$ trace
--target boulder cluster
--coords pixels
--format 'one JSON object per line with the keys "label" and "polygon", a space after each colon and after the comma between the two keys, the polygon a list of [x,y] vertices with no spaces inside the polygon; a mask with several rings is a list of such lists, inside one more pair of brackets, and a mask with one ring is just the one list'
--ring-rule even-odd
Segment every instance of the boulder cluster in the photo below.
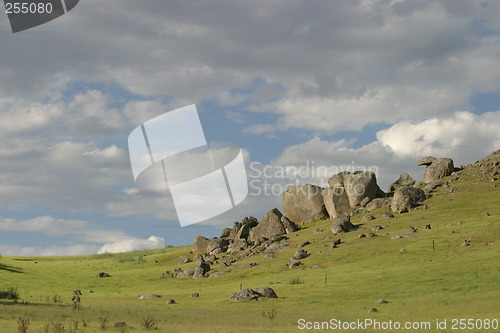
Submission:
{"label": "boulder cluster", "polygon": [[[216,256],[229,254],[234,258],[234,254],[243,253],[251,255],[263,252],[267,258],[273,257],[275,253],[288,245],[287,236],[305,224],[319,220],[331,219],[331,232],[335,235],[355,230],[356,226],[350,222],[351,216],[362,211],[366,212],[385,207],[390,208],[393,213],[405,213],[414,209],[424,201],[427,195],[439,187],[448,185],[442,182],[443,178],[452,175],[455,170],[452,159],[446,158],[436,158],[428,156],[418,161],[418,165],[426,165],[423,182],[416,182],[409,174],[404,173],[393,183],[389,186],[388,193],[383,192],[377,183],[376,175],[370,171],[340,172],[329,179],[327,188],[311,184],[289,186],[283,194],[282,201],[283,213],[276,208],[270,209],[259,222],[254,218],[247,218],[240,223],[238,221],[233,228],[225,228],[219,238],[209,239],[199,235],[194,238],[192,252],[200,256],[197,261],[194,269],[183,269],[179,268],[165,274],[172,277],[210,277],[215,273],[210,270],[211,263],[218,263]],[[289,263],[290,267],[301,265],[300,259],[292,257]],[[366,214],[362,220],[369,220],[372,215]],[[182,258],[181,264],[189,262],[189,258]],[[230,259],[226,266],[233,264],[236,259]],[[386,213],[387,218],[395,217],[390,213]],[[297,252],[297,257],[303,255]]]}

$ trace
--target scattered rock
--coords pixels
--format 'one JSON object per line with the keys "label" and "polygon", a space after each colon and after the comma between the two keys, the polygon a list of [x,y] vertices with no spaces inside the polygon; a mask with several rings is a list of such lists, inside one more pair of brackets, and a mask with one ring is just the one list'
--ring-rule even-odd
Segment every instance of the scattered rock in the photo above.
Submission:
{"label": "scattered rock", "polygon": [[391,211],[398,213],[404,213],[409,211],[413,208],[419,205],[425,198],[425,193],[421,189],[413,187],[406,186],[402,186],[395,191],[391,206]]}
{"label": "scattered rock", "polygon": [[232,294],[229,299],[234,302],[240,302],[245,301],[254,300],[258,301],[265,297],[273,298],[277,298],[277,296],[273,289],[268,287],[262,287],[255,290],[249,288],[241,290]]}
{"label": "scattered rock", "polygon": [[179,260],[179,264],[181,265],[189,263],[192,261],[190,258],[186,257],[180,257]]}
{"label": "scattered rock", "polygon": [[378,225],[379,226],[374,226],[372,229],[372,231],[376,232],[381,230],[384,229],[382,226]]}
{"label": "scattered rock", "polygon": [[429,193],[433,192],[436,188],[443,186],[443,183],[439,181],[433,181],[425,185],[424,190],[425,193]]}
{"label": "scattered rock", "polygon": [[376,302],[379,304],[385,304],[389,302],[383,299],[381,299]]}
{"label": "scattered rock", "polygon": [[195,298],[200,297],[199,293],[195,292],[196,293],[192,293],[190,296],[191,298]]}
{"label": "scattered rock", "polygon": [[425,230],[430,230],[431,229],[431,225],[429,224],[428,223],[425,227]]}
{"label": "scattered rock", "polygon": [[161,295],[155,294],[144,294],[137,296],[137,299],[143,300],[141,299],[146,299],[161,298]]}
{"label": "scattered rock", "polygon": [[229,237],[231,232],[231,228],[224,228],[221,233],[220,238],[227,238]]}
{"label": "scattered rock", "polygon": [[299,248],[292,257],[292,259],[298,260],[306,258],[311,255],[308,252],[300,248]]}
{"label": "scattered rock", "polygon": [[317,228],[318,229],[314,229],[313,232],[314,233],[319,233],[323,232],[323,229]]}
{"label": "scattered rock", "polygon": [[127,327],[127,326],[126,322],[117,322],[113,324],[113,327],[116,328],[120,328]]}
{"label": "scattered rock", "polygon": [[390,185],[388,191],[391,192],[395,191],[398,188],[402,186],[412,186],[415,184],[415,180],[407,173],[404,173],[400,175],[400,177],[395,182]]}
{"label": "scattered rock", "polygon": [[358,238],[366,238],[366,235],[362,233],[362,234],[359,235]]}
{"label": "scattered rock", "polygon": [[331,226],[331,230],[334,235],[337,234],[351,231],[355,229],[354,225],[350,222],[350,216],[346,214],[340,216],[333,219],[332,222]]}
{"label": "scattered rock", "polygon": [[246,239],[242,238],[241,238],[233,241],[232,242],[229,246],[227,250],[228,253],[234,253],[239,252],[245,250],[248,246]]}
{"label": "scattered rock", "polygon": [[461,244],[461,248],[462,247],[470,246],[470,242],[468,240],[464,240],[465,241]]}
{"label": "scattered rock", "polygon": [[369,197],[365,197],[361,202],[360,205],[361,207],[365,207],[370,201],[370,198]]}
{"label": "scattered rock", "polygon": [[351,173],[347,171],[343,171],[331,177],[328,181],[329,186],[331,187],[340,186],[344,186],[344,180],[347,175]]}
{"label": "scattered rock", "polygon": [[325,207],[322,193],[323,189],[317,185],[305,184],[307,185],[289,186],[283,194],[282,204],[285,216],[298,225],[328,218],[328,213]]}
{"label": "scattered rock", "polygon": [[402,253],[406,253],[407,251],[407,250],[403,248],[402,250],[401,248],[399,252]]}
{"label": "scattered rock", "polygon": [[111,277],[111,275],[108,275],[110,274],[103,272],[101,272],[97,274],[96,277],[100,278],[104,278]]}
{"label": "scattered rock", "polygon": [[412,226],[409,227],[409,232],[412,233],[414,233],[418,231]]}
{"label": "scattered rock", "polygon": [[312,244],[308,241],[306,241],[301,243],[297,246],[300,248],[301,248],[310,244]]}
{"label": "scattered rock", "polygon": [[337,239],[333,241],[332,244],[333,245],[335,245],[336,246],[341,244],[342,243],[341,239]]}
{"label": "scattered rock", "polygon": [[369,234],[368,232],[368,237],[376,237],[377,235],[375,233],[371,232]]}
{"label": "scattered rock", "polygon": [[365,216],[364,214],[361,220],[364,221],[370,221],[375,219],[375,217],[374,216],[369,214],[365,214]]}
{"label": "scattered rock", "polygon": [[370,313],[377,312],[379,311],[375,308],[370,308],[368,311]]}
{"label": "scattered rock", "polygon": [[487,212],[484,212],[483,215],[485,217],[487,217],[491,215]]}
{"label": "scattered rock", "polygon": [[74,295],[82,295],[82,292],[79,290],[75,290],[71,293]]}
{"label": "scattered rock", "polygon": [[385,207],[389,207],[390,205],[390,200],[385,198],[375,198],[366,205],[365,209],[368,211],[373,211],[373,210]]}
{"label": "scattered rock", "polygon": [[391,213],[384,213],[383,212],[382,217],[387,218],[394,218],[394,215]]}
{"label": "scattered rock", "polygon": [[272,288],[268,287],[260,287],[255,289],[255,291],[259,293],[264,297],[269,298],[278,298],[277,294],[275,292]]}
{"label": "scattered rock", "polygon": [[298,260],[293,259],[289,262],[288,267],[291,268],[296,267],[302,265],[302,263]]}
{"label": "scattered rock", "polygon": [[171,299],[168,300],[164,302],[167,304],[176,304],[175,300]]}

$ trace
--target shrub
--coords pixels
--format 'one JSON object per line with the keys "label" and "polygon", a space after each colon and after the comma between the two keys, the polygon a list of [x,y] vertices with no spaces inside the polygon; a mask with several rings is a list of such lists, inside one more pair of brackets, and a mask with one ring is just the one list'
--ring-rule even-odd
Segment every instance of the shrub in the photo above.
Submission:
{"label": "shrub", "polygon": [[156,323],[154,319],[152,317],[148,316],[140,319],[141,325],[146,329],[154,329],[156,325]]}
{"label": "shrub", "polygon": [[290,278],[289,283],[291,285],[304,284],[304,280],[302,280],[297,276],[295,277]]}
{"label": "shrub", "polygon": [[18,333],[26,333],[28,329],[30,321],[29,319],[26,319],[19,317],[18,322]]}

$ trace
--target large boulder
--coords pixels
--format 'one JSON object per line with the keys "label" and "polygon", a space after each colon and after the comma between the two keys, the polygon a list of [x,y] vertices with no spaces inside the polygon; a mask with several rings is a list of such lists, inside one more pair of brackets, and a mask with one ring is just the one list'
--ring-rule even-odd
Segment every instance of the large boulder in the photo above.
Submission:
{"label": "large boulder", "polygon": [[385,198],[375,198],[366,205],[365,208],[368,211],[373,211],[373,210],[385,207],[389,207],[391,205],[391,201],[389,199]]}
{"label": "large boulder", "polygon": [[419,188],[408,186],[404,186],[399,188],[395,191],[391,206],[391,211],[398,213],[402,213],[410,211],[413,208],[419,205],[426,198],[423,190]]}
{"label": "large boulder", "polygon": [[285,216],[298,225],[328,218],[328,213],[326,210],[322,194],[322,188],[316,185],[306,184],[307,185],[289,186],[283,194],[282,204]]}
{"label": "large boulder", "polygon": [[404,173],[400,175],[400,177],[395,182],[390,185],[388,191],[391,192],[395,191],[398,188],[402,186],[412,186],[415,184],[415,180],[407,173]]}
{"label": "large boulder", "polygon": [[[451,175],[454,171],[454,167],[453,160],[449,158],[434,158],[430,164],[418,164],[421,165],[427,165],[424,173],[423,180],[424,183],[428,183],[441,180],[444,177]],[[429,156],[425,158],[430,158]]]}
{"label": "large boulder", "polygon": [[267,212],[260,222],[252,229],[251,229],[249,237],[251,241],[256,242],[260,240],[266,239],[270,239],[274,236],[279,236],[287,233],[287,231],[292,232],[296,229],[294,224],[290,220],[286,219],[280,211],[276,207]]}
{"label": "large boulder", "polygon": [[333,219],[332,222],[331,226],[331,230],[334,235],[342,233],[351,231],[355,229],[354,225],[350,222],[350,217],[348,214],[344,214],[340,216]]}
{"label": "large boulder", "polygon": [[350,206],[348,197],[344,187],[340,185],[334,185],[323,190],[323,194],[322,192],[325,207],[329,215],[330,219],[337,217],[340,215],[348,213],[350,210]]}
{"label": "large boulder", "polygon": [[193,243],[192,252],[201,254],[205,253],[209,253],[219,248],[222,252],[226,251],[229,244],[229,239],[216,238],[208,239],[202,236],[195,236]]}
{"label": "large boulder", "polygon": [[344,186],[348,196],[349,202],[351,207],[355,207],[360,206],[362,201],[367,197],[368,197],[370,201],[378,197],[383,197],[385,194],[379,187],[377,183],[376,177],[374,173],[369,171],[361,171],[359,170],[352,173],[346,174],[344,181]]}
{"label": "large boulder", "polygon": [[431,156],[426,156],[422,158],[417,162],[418,167],[419,166],[423,165],[427,166],[431,165],[436,158],[435,158]]}

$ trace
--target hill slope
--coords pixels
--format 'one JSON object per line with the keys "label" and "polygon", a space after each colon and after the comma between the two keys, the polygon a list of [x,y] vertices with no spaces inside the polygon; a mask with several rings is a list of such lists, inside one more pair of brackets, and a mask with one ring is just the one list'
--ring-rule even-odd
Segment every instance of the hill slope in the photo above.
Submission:
{"label": "hill slope", "polygon": [[[0,288],[16,287],[20,297],[19,301],[2,300],[0,304],[0,332],[17,332],[19,317],[30,320],[28,332],[57,332],[57,326],[64,325],[64,332],[99,332],[103,323],[111,331],[120,331],[112,323],[124,321],[128,326],[122,331],[141,332],[146,318],[152,318],[160,332],[290,332],[315,322],[376,320],[380,323],[409,322],[425,328],[401,331],[409,332],[452,332],[453,319],[500,319],[500,204],[499,178],[500,150],[446,179],[448,186],[438,188],[417,210],[388,219],[382,216],[390,210],[385,208],[371,212],[377,219],[362,222],[362,214],[355,215],[351,220],[360,229],[340,236],[343,244],[331,249],[332,242],[336,237],[331,234],[329,221],[318,221],[303,226],[301,230],[289,235],[289,245],[272,259],[265,259],[262,254],[244,257],[236,263],[238,267],[227,267],[221,263],[213,266],[215,270],[226,272],[222,277],[197,279],[161,278],[164,271],[180,267],[194,267],[193,263],[179,265],[179,256],[194,257],[189,246],[131,253],[68,257],[40,257],[36,258],[0,257]],[[228,296],[242,288],[254,288],[270,285],[280,298],[252,302],[232,303]],[[311,242],[302,248],[312,255],[302,260],[303,265],[290,270],[286,264],[302,242]],[[81,308],[76,310],[71,307],[71,292],[76,289],[82,290]],[[358,329],[346,329],[345,332],[384,332],[371,326]],[[138,300],[137,294],[158,293],[162,298]],[[368,234],[376,226],[382,226],[375,237],[358,238],[361,233]],[[447,330],[436,329],[436,321],[447,319]],[[98,272],[110,273],[110,278],[95,278]],[[177,304],[165,305],[167,299],[174,299]],[[485,332],[489,330],[471,329],[465,332]],[[195,292],[201,295],[197,298],[188,297]],[[387,300],[387,304],[377,304],[380,299]],[[467,239],[471,246],[460,246]],[[425,329],[426,322],[432,324],[431,329]],[[410,226],[418,231],[410,234]],[[372,308],[377,308],[378,312],[368,312]],[[423,228],[430,223],[431,229]]]}

